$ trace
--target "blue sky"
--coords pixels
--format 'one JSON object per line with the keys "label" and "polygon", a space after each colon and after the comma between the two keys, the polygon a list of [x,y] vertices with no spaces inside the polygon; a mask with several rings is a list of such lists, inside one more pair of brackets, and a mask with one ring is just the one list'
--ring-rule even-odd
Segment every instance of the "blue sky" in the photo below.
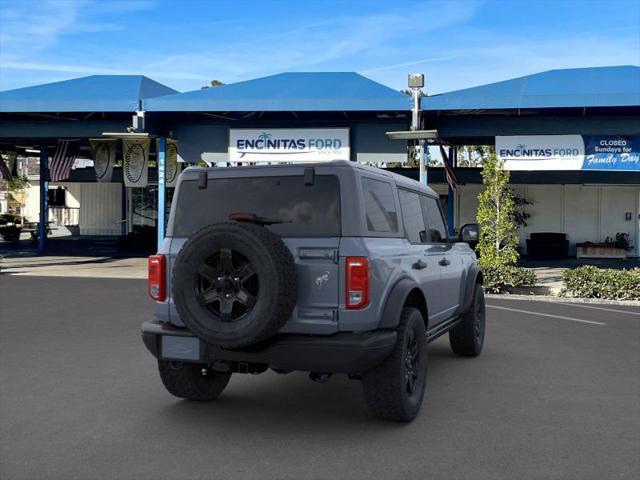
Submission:
{"label": "blue sky", "polygon": [[182,91],[198,89],[213,78],[229,83],[286,71],[356,71],[395,88],[404,88],[408,72],[418,71],[427,74],[427,92],[431,94],[497,81],[550,69],[640,63],[640,0],[580,1],[562,0],[446,1],[273,1],[65,0],[0,0],[0,90],[8,89],[93,74],[143,74]]}

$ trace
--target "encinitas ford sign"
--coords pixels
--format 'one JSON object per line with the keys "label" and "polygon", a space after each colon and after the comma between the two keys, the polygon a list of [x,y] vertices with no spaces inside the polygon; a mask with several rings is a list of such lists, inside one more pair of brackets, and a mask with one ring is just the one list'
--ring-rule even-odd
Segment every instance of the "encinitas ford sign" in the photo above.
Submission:
{"label": "encinitas ford sign", "polygon": [[584,142],[581,135],[541,135],[537,136],[496,136],[496,154],[504,163],[504,168],[508,170],[580,170],[584,159]]}
{"label": "encinitas ford sign", "polygon": [[496,136],[496,153],[503,162],[506,170],[601,170],[640,171],[640,136],[582,135],[541,135],[537,136]]}
{"label": "encinitas ford sign", "polygon": [[312,162],[350,159],[349,128],[322,128],[320,129],[230,129],[229,154],[229,161],[234,162]]}

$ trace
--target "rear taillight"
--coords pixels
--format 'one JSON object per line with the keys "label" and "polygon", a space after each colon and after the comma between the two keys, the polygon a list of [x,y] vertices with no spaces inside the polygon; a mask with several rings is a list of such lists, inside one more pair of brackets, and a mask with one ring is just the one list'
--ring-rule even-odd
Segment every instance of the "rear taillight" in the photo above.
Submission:
{"label": "rear taillight", "polygon": [[164,301],[166,298],[166,293],[165,268],[166,262],[165,255],[153,255],[148,258],[148,294],[153,300],[160,301]]}
{"label": "rear taillight", "polygon": [[365,257],[346,257],[346,309],[360,309],[366,307],[369,303],[370,296],[369,293],[369,260]]}

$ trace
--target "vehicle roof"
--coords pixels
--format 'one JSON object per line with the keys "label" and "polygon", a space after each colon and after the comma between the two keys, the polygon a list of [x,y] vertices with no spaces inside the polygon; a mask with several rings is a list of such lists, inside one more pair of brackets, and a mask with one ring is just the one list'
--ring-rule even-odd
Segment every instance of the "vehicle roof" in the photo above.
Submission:
{"label": "vehicle roof", "polygon": [[331,168],[343,168],[363,171],[375,175],[385,177],[394,181],[396,185],[415,190],[421,191],[431,196],[437,196],[436,192],[428,186],[424,186],[419,182],[408,177],[379,168],[352,161],[342,160],[335,160],[328,162],[300,163],[294,164],[278,164],[225,167],[189,167],[184,171],[206,171],[214,174],[223,172],[228,173],[230,169],[240,172],[267,170],[285,170],[294,168],[298,169],[306,167]]}

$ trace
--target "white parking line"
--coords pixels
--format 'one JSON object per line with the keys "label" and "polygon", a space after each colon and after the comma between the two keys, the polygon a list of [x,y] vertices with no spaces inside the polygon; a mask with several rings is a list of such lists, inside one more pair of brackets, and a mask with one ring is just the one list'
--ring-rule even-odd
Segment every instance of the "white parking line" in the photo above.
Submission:
{"label": "white parking line", "polygon": [[606,323],[586,320],[569,317],[562,316],[531,311],[509,308],[488,304],[485,306],[492,308],[526,314],[536,315],[567,320],[577,322],[590,324],[597,325],[606,325]]}
{"label": "white parking line", "polygon": [[640,316],[640,312],[638,312],[623,310],[600,307],[588,305],[578,303],[562,302],[544,302],[550,304],[559,304],[569,306],[573,306],[593,309],[618,313]]}

